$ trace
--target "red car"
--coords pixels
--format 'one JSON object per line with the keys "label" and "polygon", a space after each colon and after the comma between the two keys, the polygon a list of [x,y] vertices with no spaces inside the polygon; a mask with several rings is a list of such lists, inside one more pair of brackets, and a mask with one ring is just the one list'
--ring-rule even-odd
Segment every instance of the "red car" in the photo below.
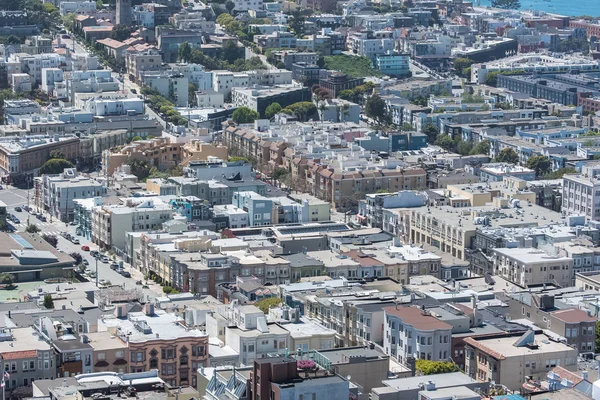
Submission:
{"label": "red car", "polygon": [[81,248],[82,251],[90,251],[90,247],[86,245],[83,245]]}

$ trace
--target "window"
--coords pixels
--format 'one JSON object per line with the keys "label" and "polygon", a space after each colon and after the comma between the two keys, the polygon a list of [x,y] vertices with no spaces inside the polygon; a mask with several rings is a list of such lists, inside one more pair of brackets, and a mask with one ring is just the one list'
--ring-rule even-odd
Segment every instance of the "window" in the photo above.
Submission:
{"label": "window", "polygon": [[107,359],[106,358],[106,354],[104,353],[98,353],[97,356],[97,358],[99,361]]}

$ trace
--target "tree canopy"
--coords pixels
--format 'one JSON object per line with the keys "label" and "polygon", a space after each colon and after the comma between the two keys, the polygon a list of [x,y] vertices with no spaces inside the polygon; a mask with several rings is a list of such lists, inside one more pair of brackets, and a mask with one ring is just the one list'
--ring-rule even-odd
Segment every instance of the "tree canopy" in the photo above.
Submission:
{"label": "tree canopy", "polygon": [[370,96],[365,105],[365,111],[366,115],[380,123],[383,123],[385,120],[387,115],[386,110],[386,103],[379,95],[375,94],[375,95]]}
{"label": "tree canopy", "polygon": [[511,163],[516,164],[519,162],[519,158],[517,153],[511,148],[506,148],[502,150],[501,150],[497,156],[496,157],[496,161],[499,162]]}
{"label": "tree canopy", "polygon": [[52,295],[50,294],[46,294],[44,297],[43,304],[46,309],[54,309],[54,305]]}
{"label": "tree canopy", "polygon": [[416,362],[416,369],[423,375],[431,375],[436,374],[456,372],[460,370],[457,365],[451,362],[445,361],[435,361],[419,359]]}
{"label": "tree canopy", "polygon": [[265,113],[265,118],[270,119],[282,110],[282,108],[280,104],[275,102],[271,104],[266,108]]}
{"label": "tree canopy", "polygon": [[232,118],[236,123],[241,124],[251,123],[260,117],[259,113],[247,107],[242,106],[236,109],[232,114]]}
{"label": "tree canopy", "polygon": [[427,142],[429,143],[433,143],[436,141],[437,137],[440,133],[439,129],[434,125],[430,123],[429,123],[422,128],[422,133],[426,135],[427,137]]}
{"label": "tree canopy", "polygon": [[39,172],[40,175],[48,174],[51,175],[62,173],[66,168],[72,168],[74,167],[72,163],[64,159],[60,158],[52,158],[45,162],[40,169]]}
{"label": "tree canopy", "polygon": [[269,297],[271,298],[266,298],[259,301],[255,303],[255,306],[260,309],[263,313],[267,314],[271,306],[275,306],[279,305],[282,301],[282,299],[277,297]]}
{"label": "tree canopy", "polygon": [[298,102],[284,108],[282,111],[296,116],[299,120],[304,121],[308,120],[312,116],[317,112],[317,107],[311,102]]}
{"label": "tree canopy", "polygon": [[552,164],[549,158],[545,156],[536,155],[529,158],[526,166],[531,169],[535,171],[537,177],[540,177],[550,172],[552,168]]}

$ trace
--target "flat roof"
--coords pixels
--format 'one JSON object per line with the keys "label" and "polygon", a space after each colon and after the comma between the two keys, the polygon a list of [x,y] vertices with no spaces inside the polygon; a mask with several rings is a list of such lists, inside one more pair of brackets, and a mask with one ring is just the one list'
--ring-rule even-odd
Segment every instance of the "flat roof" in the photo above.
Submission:
{"label": "flat roof", "polygon": [[536,349],[525,346],[516,347],[515,344],[521,337],[516,335],[497,337],[492,337],[488,338],[484,337],[477,338],[469,337],[465,339],[466,343],[475,347],[499,359],[505,359],[509,357],[518,357],[532,355],[538,355],[552,353],[557,353],[569,351],[577,353],[577,350],[565,344],[550,340],[549,336],[542,334],[535,334],[534,342],[539,347]]}
{"label": "flat roof", "polygon": [[353,357],[359,356],[363,356],[369,358],[376,358],[386,359],[389,357],[387,355],[375,349],[371,349],[367,347],[361,347],[352,347],[336,349],[324,350],[319,350],[319,353],[326,357],[330,361],[332,365],[339,364],[344,364],[348,363],[348,358]]}
{"label": "flat roof", "polygon": [[480,383],[462,372],[453,372],[455,373],[450,373],[429,375],[425,377],[421,376],[409,377],[390,380],[385,380],[382,382],[385,386],[393,389],[399,391],[418,390],[426,379],[435,383],[437,389],[452,387],[457,387],[472,384]]}

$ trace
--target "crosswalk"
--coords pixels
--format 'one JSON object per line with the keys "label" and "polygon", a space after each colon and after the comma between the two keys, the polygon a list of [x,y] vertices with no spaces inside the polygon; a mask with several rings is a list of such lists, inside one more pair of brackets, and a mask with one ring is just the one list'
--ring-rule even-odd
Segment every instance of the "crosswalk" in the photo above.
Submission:
{"label": "crosswalk", "polygon": [[[35,225],[37,225],[40,230],[40,233],[50,234],[53,235],[60,236],[60,233],[64,231],[52,223],[46,222],[34,221]],[[27,226],[26,222],[21,221],[19,224],[12,223],[12,226],[19,232],[24,232]]]}

